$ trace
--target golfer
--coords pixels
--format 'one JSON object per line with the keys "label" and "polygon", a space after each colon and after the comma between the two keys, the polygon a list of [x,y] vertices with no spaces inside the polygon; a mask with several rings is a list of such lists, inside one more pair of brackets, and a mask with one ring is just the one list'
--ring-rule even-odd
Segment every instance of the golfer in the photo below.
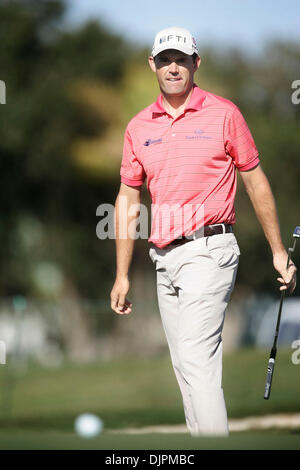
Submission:
{"label": "golfer", "polygon": [[[238,169],[272,252],[274,268],[279,272],[280,290],[294,291],[296,283],[296,268],[292,261],[286,270],[288,255],[282,242],[274,198],[267,178],[261,167],[258,152],[249,129],[238,107],[230,101],[200,88],[194,84],[194,75],[201,62],[195,41],[187,29],[174,27],[163,30],[156,35],[152,52],[148,60],[151,70],[155,73],[161,93],[156,101],[136,115],[129,123],[125,133],[124,149],[120,172],[121,184],[115,207],[117,268],[115,282],[111,292],[111,308],[118,314],[129,314],[132,310],[132,304],[127,297],[130,285],[128,275],[134,247],[134,235],[128,229],[127,236],[120,237],[120,229],[138,218],[142,184],[147,178],[147,188],[152,200],[152,220],[149,255],[156,269],[158,304],[175,374],[182,394],[186,422],[190,435],[228,435],[227,415],[222,386],[222,331],[225,312],[235,283],[240,252],[233,230],[235,219],[234,203]],[[125,198],[127,209],[121,210],[121,203]]]}

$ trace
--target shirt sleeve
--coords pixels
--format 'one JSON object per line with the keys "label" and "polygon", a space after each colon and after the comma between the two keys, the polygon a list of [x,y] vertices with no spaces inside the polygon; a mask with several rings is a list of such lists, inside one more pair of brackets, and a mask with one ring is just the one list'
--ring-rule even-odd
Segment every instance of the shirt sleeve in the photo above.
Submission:
{"label": "shirt sleeve", "polygon": [[135,154],[133,147],[133,142],[129,131],[127,126],[124,138],[123,155],[122,159],[120,172],[121,178],[121,182],[127,185],[132,186],[139,186],[143,184],[145,180],[146,176],[144,169],[142,165],[138,160]]}
{"label": "shirt sleeve", "polygon": [[224,129],[224,144],[226,153],[231,156],[236,167],[241,171],[246,171],[258,165],[260,161],[259,158],[259,153],[256,147],[254,140],[246,122],[242,114],[237,106],[235,106],[233,111],[230,116],[231,117],[226,118]]}

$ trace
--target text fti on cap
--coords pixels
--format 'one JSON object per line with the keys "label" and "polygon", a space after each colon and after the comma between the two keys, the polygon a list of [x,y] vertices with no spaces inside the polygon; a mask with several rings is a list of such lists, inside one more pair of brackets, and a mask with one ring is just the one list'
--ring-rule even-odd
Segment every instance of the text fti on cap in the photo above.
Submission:
{"label": "text fti on cap", "polygon": [[168,49],[175,49],[180,51],[188,55],[193,55],[195,52],[199,57],[199,51],[198,53],[196,42],[189,31],[183,28],[175,27],[172,27],[159,31],[155,37],[151,55],[154,57],[161,52]]}

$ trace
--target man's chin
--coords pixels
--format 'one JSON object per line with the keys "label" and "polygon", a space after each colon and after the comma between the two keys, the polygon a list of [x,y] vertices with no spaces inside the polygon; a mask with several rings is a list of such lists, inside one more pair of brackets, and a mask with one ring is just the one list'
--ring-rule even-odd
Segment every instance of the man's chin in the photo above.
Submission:
{"label": "man's chin", "polygon": [[177,86],[166,86],[160,87],[160,88],[162,92],[165,96],[169,96],[170,98],[175,97],[179,98],[180,97],[186,97],[189,93],[192,87],[193,87],[193,82],[190,86],[185,84],[186,85],[175,87]]}
{"label": "man's chin", "polygon": [[175,97],[183,97],[187,94],[186,90],[167,89],[164,89],[163,92],[166,96]]}

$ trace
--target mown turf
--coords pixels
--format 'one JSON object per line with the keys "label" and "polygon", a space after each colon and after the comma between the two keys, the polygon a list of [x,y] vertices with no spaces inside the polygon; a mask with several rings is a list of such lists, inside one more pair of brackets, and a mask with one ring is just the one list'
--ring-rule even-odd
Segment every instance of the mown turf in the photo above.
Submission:
{"label": "mown turf", "polygon": [[[105,429],[163,424],[175,424],[184,422],[181,397],[168,356],[144,359],[134,358],[111,362],[82,365],[67,364],[57,369],[45,369],[31,364],[25,374],[14,376],[8,366],[0,366],[0,427],[11,430],[18,428],[32,430],[72,431],[75,416],[86,411],[97,413],[103,420]],[[246,349],[230,354],[224,355],[223,372],[223,383],[229,418],[233,418],[283,412],[300,412],[300,367],[293,364],[291,360],[292,350],[279,350],[276,364],[270,401],[263,400],[264,385],[269,351]]]}
{"label": "mown turf", "polygon": [[300,434],[295,432],[272,431],[266,432],[251,432],[233,433],[229,438],[208,438],[190,437],[189,435],[175,434],[170,435],[162,434],[152,434],[134,435],[116,434],[112,435],[106,432],[94,439],[82,439],[72,433],[52,432],[38,432],[19,430],[0,432],[0,449],[13,450],[94,450],[101,449],[112,450],[106,454],[110,457],[114,451],[115,455],[120,450],[178,450],[269,450],[300,450]]}

